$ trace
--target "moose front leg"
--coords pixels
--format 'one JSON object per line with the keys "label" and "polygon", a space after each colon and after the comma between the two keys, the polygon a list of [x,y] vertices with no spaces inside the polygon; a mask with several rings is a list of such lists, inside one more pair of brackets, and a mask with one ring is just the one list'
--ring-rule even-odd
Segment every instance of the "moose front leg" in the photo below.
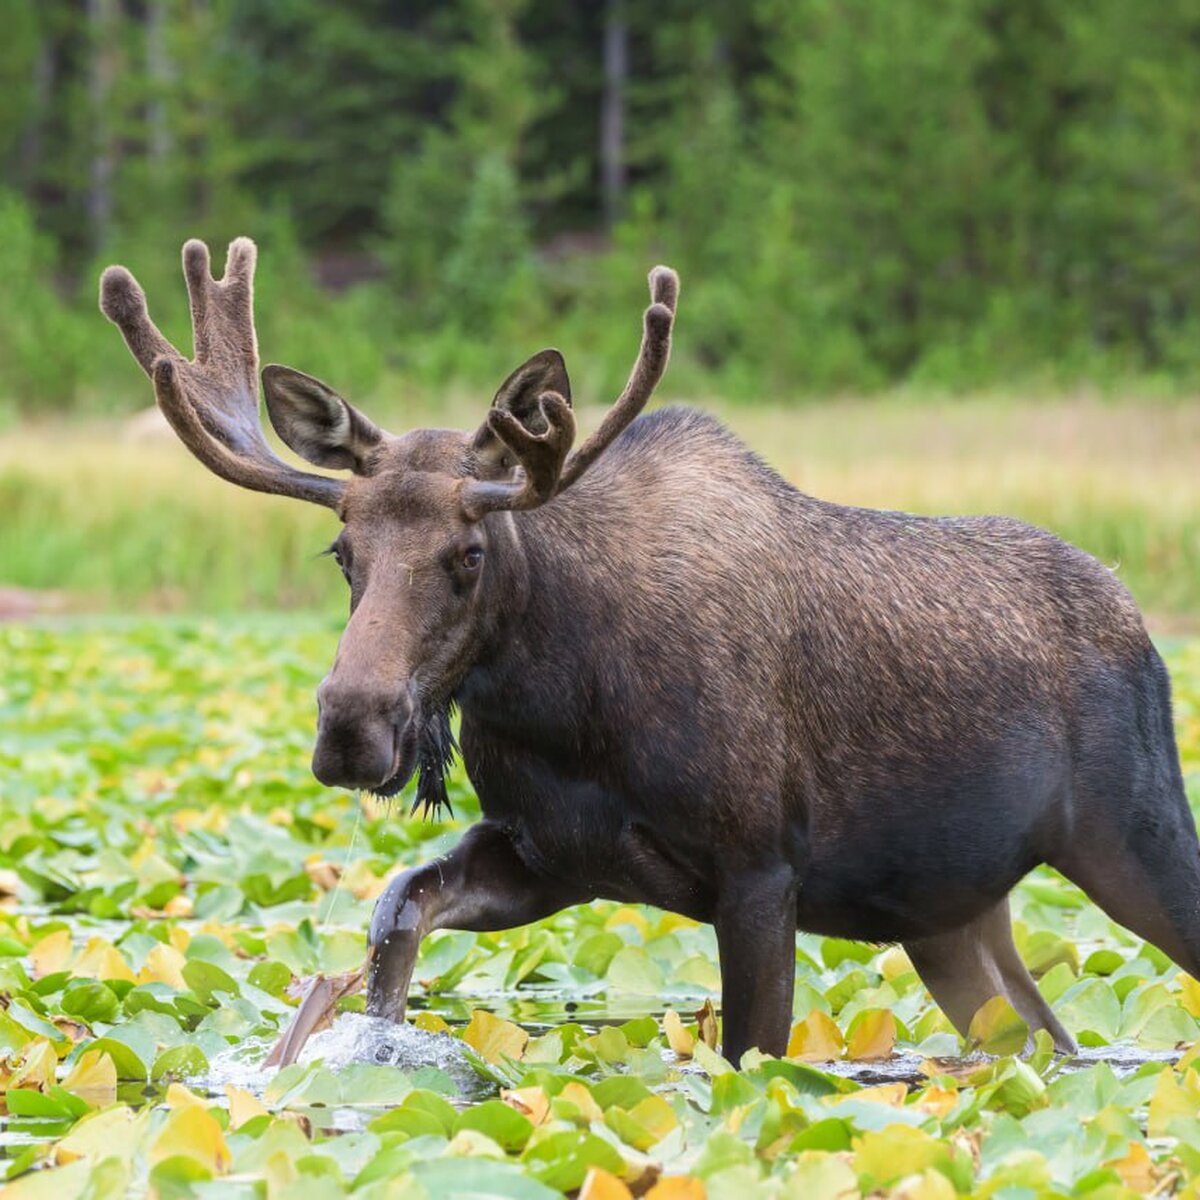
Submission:
{"label": "moose front leg", "polygon": [[511,840],[499,824],[485,820],[471,827],[452,851],[442,857],[398,875],[378,899],[371,919],[367,1013],[400,1022],[404,1018],[409,987],[420,942],[429,932],[444,928],[483,932],[525,925],[590,898],[566,885],[545,879],[531,872],[518,855]]}
{"label": "moose front leg", "polygon": [[724,880],[719,897],[715,922],[722,978],[723,1054],[736,1065],[745,1051],[753,1047],[774,1055],[785,1054],[791,1021],[795,979],[796,877],[792,867],[777,863],[770,867],[740,872]]}

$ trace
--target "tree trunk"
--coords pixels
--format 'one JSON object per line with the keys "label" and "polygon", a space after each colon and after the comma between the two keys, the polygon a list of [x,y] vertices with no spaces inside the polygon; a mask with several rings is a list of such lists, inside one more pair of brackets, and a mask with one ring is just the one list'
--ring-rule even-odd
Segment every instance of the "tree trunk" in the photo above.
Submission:
{"label": "tree trunk", "polygon": [[86,209],[91,240],[94,249],[99,249],[107,239],[112,220],[112,183],[115,154],[109,109],[116,68],[116,30],[117,0],[87,0],[87,15],[91,47],[88,87],[93,133]]}
{"label": "tree trunk", "polygon": [[18,158],[18,176],[27,191],[33,192],[41,174],[45,124],[53,96],[57,63],[53,36],[48,28],[42,30],[38,52],[33,71],[32,105],[19,143]]}
{"label": "tree trunk", "polygon": [[148,0],[145,18],[145,51],[147,72],[153,84],[153,96],[148,111],[150,157],[161,174],[173,151],[173,135],[169,120],[166,98],[176,77],[175,66],[170,56],[167,39],[169,0]]}
{"label": "tree trunk", "polygon": [[629,29],[624,16],[624,0],[607,0],[604,36],[604,89],[602,102],[600,148],[602,200],[605,221],[611,231],[620,216],[623,204],[626,182],[624,155],[624,127],[625,87],[628,75]]}

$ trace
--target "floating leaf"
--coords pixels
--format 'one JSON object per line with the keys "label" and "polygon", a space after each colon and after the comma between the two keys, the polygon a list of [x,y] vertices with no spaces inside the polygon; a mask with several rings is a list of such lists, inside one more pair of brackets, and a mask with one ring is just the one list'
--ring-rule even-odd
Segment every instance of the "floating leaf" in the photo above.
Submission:
{"label": "floating leaf", "polygon": [[269,1116],[269,1111],[252,1093],[231,1084],[226,1084],[225,1090],[229,1113],[230,1128],[236,1130],[249,1121],[262,1116]]}
{"label": "floating leaf", "polygon": [[1163,1172],[1156,1167],[1145,1146],[1138,1142],[1132,1142],[1125,1155],[1109,1161],[1106,1165],[1112,1167],[1118,1174],[1126,1187],[1138,1193],[1147,1194],[1155,1192]]}
{"label": "floating leaf", "polygon": [[892,1053],[897,1035],[895,1018],[891,1011],[886,1009],[868,1009],[860,1013],[851,1024],[846,1040],[846,1056],[852,1060],[887,1059]]}
{"label": "floating leaf", "polygon": [[1200,982],[1190,975],[1181,972],[1177,977],[1180,987],[1180,1002],[1184,1008],[1192,1017],[1200,1019]]}
{"label": "floating leaf", "polygon": [[179,991],[187,990],[188,986],[182,971],[187,964],[187,959],[180,951],[165,943],[158,943],[150,950],[137,977],[139,983],[163,983]]}
{"label": "floating leaf", "polygon": [[669,1175],[662,1178],[645,1193],[645,1200],[707,1200],[707,1190],[702,1180],[691,1176],[681,1175]]}
{"label": "floating leaf", "polygon": [[443,1018],[428,1010],[423,1010],[417,1014],[412,1023],[416,1028],[429,1033],[451,1033],[451,1027]]}
{"label": "floating leaf", "polygon": [[892,1125],[882,1130],[864,1132],[854,1143],[854,1165],[861,1179],[868,1181],[871,1187],[883,1187],[904,1177],[919,1174],[928,1168],[950,1163],[950,1152],[941,1142],[923,1131],[903,1125]]}
{"label": "floating leaf", "polygon": [[80,1097],[93,1107],[102,1107],[116,1100],[117,1072],[111,1053],[92,1048],[81,1055],[71,1070],[62,1081],[62,1088]]}
{"label": "floating leaf", "polygon": [[665,982],[662,970],[640,946],[625,946],[614,955],[607,969],[607,980],[609,987],[615,990],[648,996],[656,996],[662,992]]}
{"label": "floating leaf", "polygon": [[969,1043],[987,1053],[997,1055],[1020,1054],[1029,1038],[1029,1027],[1004,996],[996,995],[989,1000],[976,1011],[970,1022],[968,1037]]}
{"label": "floating leaf", "polygon": [[845,1046],[844,1039],[837,1025],[828,1015],[814,1009],[804,1019],[793,1026],[787,1048],[787,1057],[809,1062],[830,1061],[840,1058]]}
{"label": "floating leaf", "polygon": [[7,1087],[11,1090],[30,1088],[42,1092],[48,1091],[55,1082],[58,1062],[58,1056],[54,1047],[49,1041],[39,1038],[26,1047],[15,1070],[8,1080]]}
{"label": "floating leaf", "polygon": [[806,1200],[857,1200],[860,1194],[856,1172],[845,1159],[830,1153],[806,1150],[799,1153],[787,1183],[788,1190],[787,1195]]}
{"label": "floating leaf", "polygon": [[904,1105],[908,1092],[907,1085],[899,1081],[860,1088],[861,1089],[851,1094],[856,1101],[880,1104],[893,1107],[900,1107]]}
{"label": "floating leaf", "polygon": [[147,1159],[151,1165],[177,1156],[191,1159],[216,1175],[229,1168],[230,1156],[221,1127],[215,1118],[202,1105],[186,1104],[171,1110],[165,1122],[147,1148]]}
{"label": "floating leaf", "polygon": [[42,978],[66,969],[73,955],[73,948],[70,930],[61,929],[48,934],[31,947],[28,953],[32,964],[34,978]]}
{"label": "floating leaf", "polygon": [[506,1151],[515,1153],[523,1149],[532,1134],[534,1126],[529,1118],[501,1100],[490,1100],[469,1108],[458,1117],[455,1126],[455,1132],[465,1129],[477,1131],[491,1139]]}
{"label": "floating leaf", "polygon": [[1200,1109],[1200,1077],[1194,1069],[1188,1069],[1181,1078],[1168,1068],[1161,1071],[1149,1102],[1147,1132],[1150,1137],[1164,1137],[1169,1135],[1175,1117],[1195,1115]]}
{"label": "floating leaf", "polygon": [[137,1053],[127,1044],[110,1037],[97,1039],[88,1046],[92,1052],[101,1052],[107,1055],[114,1064],[118,1079],[127,1080],[147,1080],[149,1073],[148,1068]]}
{"label": "floating leaf", "polygon": [[151,1070],[151,1078],[156,1081],[166,1078],[195,1078],[206,1072],[209,1067],[208,1059],[200,1047],[192,1044],[182,1044],[166,1050],[156,1058]]}
{"label": "floating leaf", "polygon": [[549,1113],[550,1101],[544,1088],[537,1086],[515,1089],[502,1089],[501,1100],[529,1119],[534,1126],[544,1123]]}
{"label": "floating leaf", "polygon": [[483,1010],[472,1011],[470,1023],[463,1032],[462,1039],[469,1045],[486,1061],[493,1064],[500,1063],[506,1058],[519,1060],[529,1040],[528,1033],[516,1025]]}
{"label": "floating leaf", "polygon": [[696,1040],[693,1036],[683,1025],[681,1018],[674,1010],[668,1009],[663,1015],[663,1028],[670,1047],[675,1054],[682,1058],[691,1058]]}
{"label": "floating leaf", "polygon": [[715,1010],[711,1000],[706,999],[704,1003],[694,1016],[697,1026],[697,1038],[710,1049],[715,1050],[718,1042],[718,1025]]}
{"label": "floating leaf", "polygon": [[117,948],[103,938],[93,937],[87,941],[84,948],[74,963],[72,969],[75,975],[105,981],[114,980],[118,981],[135,982],[135,978],[128,964]]}
{"label": "floating leaf", "polygon": [[129,1107],[119,1106],[95,1112],[81,1119],[55,1147],[54,1156],[57,1163],[64,1164],[81,1158],[96,1162],[116,1154],[127,1160],[133,1156],[141,1130],[145,1124],[148,1113],[137,1118]]}
{"label": "floating leaf", "polygon": [[582,1187],[579,1192],[578,1200],[633,1200],[633,1195],[623,1182],[613,1174],[600,1167],[593,1166],[589,1168]]}
{"label": "floating leaf", "polygon": [[572,1129],[552,1132],[529,1145],[521,1159],[534,1178],[550,1187],[563,1191],[580,1188],[590,1167],[599,1167],[613,1174],[621,1174],[624,1166],[621,1156],[610,1142],[586,1131]]}

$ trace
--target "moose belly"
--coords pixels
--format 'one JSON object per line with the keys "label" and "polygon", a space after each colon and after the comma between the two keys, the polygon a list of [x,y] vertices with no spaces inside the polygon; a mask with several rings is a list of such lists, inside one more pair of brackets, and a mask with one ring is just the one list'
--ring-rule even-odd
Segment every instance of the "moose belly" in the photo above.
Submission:
{"label": "moose belly", "polygon": [[[649,800],[582,779],[536,755],[478,754],[479,740],[464,736],[464,752],[486,816],[506,826],[521,857],[535,873],[576,885],[587,895],[659,906],[703,921],[712,920],[720,884],[732,861],[784,854],[800,876],[794,922],[805,931],[868,941],[898,941],[926,936],[962,925],[998,902],[1061,835],[1070,771],[1061,744],[1023,742],[1018,755],[1003,741],[978,749],[968,762],[930,764],[927,772],[902,771],[882,758],[856,782],[811,794],[801,783],[771,820],[743,819],[733,829],[701,795],[663,787]],[[751,844],[762,830],[774,826],[769,845]],[[769,803],[769,793],[760,793],[756,803]]]}
{"label": "moose belly", "polygon": [[1062,839],[1068,826],[1069,776],[1062,761],[1031,759],[1001,770],[959,769],[907,786],[879,786],[812,811],[807,833],[807,855],[798,895],[798,925],[807,931],[862,940],[899,941],[943,932],[966,923],[995,904]]}

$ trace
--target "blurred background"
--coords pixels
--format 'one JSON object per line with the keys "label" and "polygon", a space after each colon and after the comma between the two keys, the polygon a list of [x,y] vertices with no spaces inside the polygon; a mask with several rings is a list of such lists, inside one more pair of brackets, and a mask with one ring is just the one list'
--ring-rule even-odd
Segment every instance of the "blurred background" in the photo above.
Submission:
{"label": "blurred background", "polygon": [[220,247],[242,232],[260,243],[257,315],[261,354],[322,377],[396,431],[418,423],[476,424],[507,371],[547,343],[565,351],[586,427],[619,388],[635,354],[648,267],[669,261],[684,280],[676,349],[662,398],[712,407],[799,486],[840,501],[934,512],[1007,511],[1050,527],[1114,565],[1163,630],[1192,625],[1200,604],[1200,0],[1053,4],[1040,0],[724,0],[341,0],[5,0],[0,78],[0,613],[150,609],[208,611],[341,605],[337,571],[312,557],[332,536],[331,516],[210,480],[146,411],[153,393],[95,304],[98,270],[120,260],[137,274],[168,337],[190,344],[178,248],[191,235]]}

